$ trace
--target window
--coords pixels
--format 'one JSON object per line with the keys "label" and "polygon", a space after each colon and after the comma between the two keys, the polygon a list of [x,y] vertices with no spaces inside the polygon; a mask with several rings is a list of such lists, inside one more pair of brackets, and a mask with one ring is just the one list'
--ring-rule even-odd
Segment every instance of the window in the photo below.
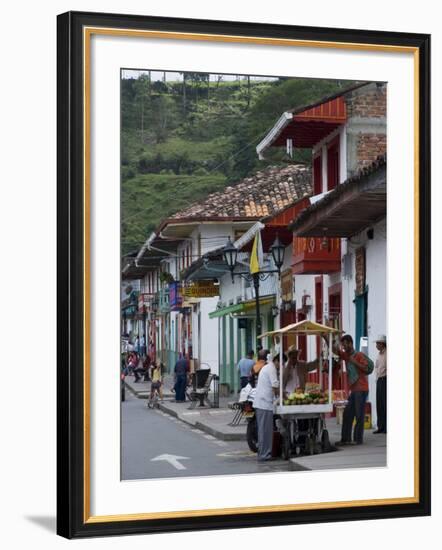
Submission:
{"label": "window", "polygon": [[313,177],[314,191],[314,195],[322,193],[322,159],[320,155],[319,155],[313,159]]}
{"label": "window", "polygon": [[329,146],[327,152],[327,190],[331,190],[335,188],[339,182],[339,136],[333,140]]}

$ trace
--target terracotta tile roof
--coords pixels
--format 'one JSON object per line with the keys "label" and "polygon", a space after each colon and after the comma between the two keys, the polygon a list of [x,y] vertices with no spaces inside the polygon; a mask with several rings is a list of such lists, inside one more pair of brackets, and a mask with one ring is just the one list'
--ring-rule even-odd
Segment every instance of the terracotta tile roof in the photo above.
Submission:
{"label": "terracotta tile roof", "polygon": [[189,207],[173,215],[170,219],[221,217],[263,217],[275,214],[287,206],[312,192],[311,171],[310,167],[298,164],[281,167],[269,167],[233,185],[227,187],[222,191],[211,194],[203,200],[195,203]]}

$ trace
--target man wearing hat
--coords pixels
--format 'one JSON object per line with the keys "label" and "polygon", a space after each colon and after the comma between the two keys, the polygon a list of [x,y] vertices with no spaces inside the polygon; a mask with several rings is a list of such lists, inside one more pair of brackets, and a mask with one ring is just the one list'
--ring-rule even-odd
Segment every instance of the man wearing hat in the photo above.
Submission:
{"label": "man wearing hat", "polygon": [[379,353],[375,363],[376,383],[376,397],[377,419],[377,429],[372,433],[377,434],[385,434],[387,431],[387,344],[386,335],[379,335],[376,341],[376,347]]}
{"label": "man wearing hat", "polygon": [[285,366],[283,374],[283,384],[284,392],[288,394],[294,392],[296,388],[302,388],[304,391],[307,380],[307,376],[310,371],[316,370],[319,366],[319,359],[309,362],[303,361],[298,359],[299,355],[299,349],[297,349],[295,345],[289,347],[287,354],[288,356],[288,360]]}

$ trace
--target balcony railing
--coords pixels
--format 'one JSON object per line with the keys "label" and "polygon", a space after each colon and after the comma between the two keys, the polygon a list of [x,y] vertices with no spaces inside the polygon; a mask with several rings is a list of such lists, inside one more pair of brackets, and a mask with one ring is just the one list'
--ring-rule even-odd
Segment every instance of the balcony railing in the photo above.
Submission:
{"label": "balcony railing", "polygon": [[304,238],[298,237],[293,240],[293,256],[292,269],[294,274],[326,274],[341,271],[341,238],[313,237]]}

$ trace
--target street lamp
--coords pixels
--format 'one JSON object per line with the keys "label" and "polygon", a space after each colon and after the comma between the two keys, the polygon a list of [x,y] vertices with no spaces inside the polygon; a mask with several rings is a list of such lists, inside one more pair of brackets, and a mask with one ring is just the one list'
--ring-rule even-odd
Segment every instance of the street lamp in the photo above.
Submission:
{"label": "street lamp", "polygon": [[[147,313],[147,309],[145,304],[143,304],[143,327],[144,347],[144,354],[147,355],[147,336],[146,325]],[[143,348],[141,351],[143,352]]]}
{"label": "street lamp", "polygon": [[[248,281],[253,283],[255,293],[256,327],[257,337],[261,334],[262,330],[260,311],[259,294],[260,282],[265,280],[273,273],[277,273],[280,277],[280,271],[284,261],[285,246],[280,241],[278,235],[270,248],[270,250],[276,269],[261,270],[255,273],[235,271],[237,260],[238,251],[229,238],[223,250],[223,258],[231,273],[233,284],[235,275],[243,278]],[[261,343],[257,340],[257,346]]]}
{"label": "street lamp", "polygon": [[229,236],[229,238],[223,250],[223,256],[224,260],[228,267],[231,273],[232,279],[232,284],[234,280],[233,270],[234,271],[236,265],[238,252],[237,248],[233,244]]}
{"label": "street lamp", "polygon": [[275,241],[270,248],[271,255],[272,253],[273,260],[277,268],[278,273],[279,273],[284,261],[284,257],[285,249],[284,245],[280,242],[279,237],[277,234]]}

